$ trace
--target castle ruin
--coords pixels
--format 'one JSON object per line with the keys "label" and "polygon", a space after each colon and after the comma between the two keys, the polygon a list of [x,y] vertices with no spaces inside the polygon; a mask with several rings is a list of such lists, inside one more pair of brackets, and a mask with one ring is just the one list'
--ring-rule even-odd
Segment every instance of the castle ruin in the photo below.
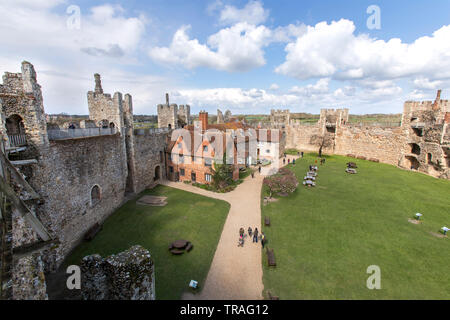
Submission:
{"label": "castle ruin", "polygon": [[158,128],[166,128],[173,129],[182,128],[187,125],[191,125],[190,105],[185,105],[169,104],[169,95],[170,94],[166,93],[166,104],[160,104],[157,106],[158,122]]}

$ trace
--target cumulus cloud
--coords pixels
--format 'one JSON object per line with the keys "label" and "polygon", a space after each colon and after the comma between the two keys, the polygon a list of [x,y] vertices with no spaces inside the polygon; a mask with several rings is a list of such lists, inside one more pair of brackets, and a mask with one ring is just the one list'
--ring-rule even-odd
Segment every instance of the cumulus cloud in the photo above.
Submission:
{"label": "cumulus cloud", "polygon": [[437,78],[450,76],[450,26],[444,26],[429,36],[419,38],[412,43],[405,43],[396,38],[385,41],[372,38],[365,34],[356,35],[354,22],[344,19],[330,23],[322,22],[312,26],[308,26],[306,32],[285,47],[286,55],[285,62],[278,66],[274,71],[299,79],[307,79],[317,77],[331,77],[335,79],[361,79],[371,77],[379,79],[393,79],[421,75],[432,75]]}
{"label": "cumulus cloud", "polygon": [[328,93],[329,89],[328,84],[329,86],[330,78],[324,78],[319,80],[314,84],[309,84],[305,86],[301,87],[295,86],[291,88],[290,92],[297,95],[305,96],[310,97],[313,95]]}
{"label": "cumulus cloud", "polygon": [[279,89],[280,88],[278,84],[274,83],[269,87],[269,90],[275,91]]}
{"label": "cumulus cloud", "polygon": [[[234,7],[236,6],[227,5],[223,7],[220,13],[219,22],[225,25],[230,25],[241,22],[245,22],[250,24],[257,25],[262,23],[266,21],[269,15],[269,10],[265,9],[260,1],[255,1],[251,0],[241,9]],[[215,3],[217,7],[221,4]]]}
{"label": "cumulus cloud", "polygon": [[174,64],[181,65],[189,69],[193,69],[199,67],[205,67],[225,71],[247,71],[253,68],[261,66],[266,63],[263,49],[270,41],[271,31],[264,26],[256,26],[245,23],[239,23],[230,27],[222,29],[209,37],[206,44],[202,44],[196,39],[191,39],[186,32],[191,26],[183,26],[175,32],[170,47],[154,47],[149,50],[149,56],[156,61],[163,64]]}

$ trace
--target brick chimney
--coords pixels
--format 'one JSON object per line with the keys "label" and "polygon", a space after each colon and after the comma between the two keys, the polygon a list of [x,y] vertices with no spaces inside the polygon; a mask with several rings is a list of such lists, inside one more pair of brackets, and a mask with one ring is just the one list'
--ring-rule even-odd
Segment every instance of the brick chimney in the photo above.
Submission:
{"label": "brick chimney", "polygon": [[201,130],[203,131],[207,130],[208,126],[208,113],[205,111],[200,111],[199,116],[199,120],[201,124]]}
{"label": "brick chimney", "polygon": [[441,89],[437,91],[437,96],[435,101],[432,106],[432,109],[436,111],[439,110],[440,106],[441,94],[442,90]]}

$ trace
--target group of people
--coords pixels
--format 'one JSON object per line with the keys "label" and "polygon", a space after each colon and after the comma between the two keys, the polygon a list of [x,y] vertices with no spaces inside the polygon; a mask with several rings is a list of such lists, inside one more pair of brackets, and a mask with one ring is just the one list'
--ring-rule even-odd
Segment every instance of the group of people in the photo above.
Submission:
{"label": "group of people", "polygon": [[[261,232],[261,235],[259,235],[259,232],[257,227],[255,227],[254,232],[250,226],[247,231],[248,233],[249,238],[252,238],[252,242],[254,243],[258,243],[258,239],[260,239],[263,249],[264,247],[266,242],[266,238],[265,237],[264,232]],[[243,227],[241,227],[239,231],[239,241],[238,246],[243,247],[244,243],[245,231]]]}

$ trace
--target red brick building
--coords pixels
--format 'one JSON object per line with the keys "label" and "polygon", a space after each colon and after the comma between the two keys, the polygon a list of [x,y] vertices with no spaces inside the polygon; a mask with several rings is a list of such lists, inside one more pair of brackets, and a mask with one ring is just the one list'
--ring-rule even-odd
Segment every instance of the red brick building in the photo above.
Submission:
{"label": "red brick building", "polygon": [[[233,149],[233,157],[232,161],[228,160],[227,163],[233,162],[233,180],[239,179],[239,168],[237,158],[236,146],[234,140],[226,130],[243,128],[242,124],[238,122],[232,123],[208,125],[208,112],[200,112],[199,117],[199,121],[194,125],[186,126],[184,133],[175,140],[169,142],[167,150],[167,178],[172,181],[190,181],[204,184],[208,184],[212,182],[214,163],[217,148],[222,148],[223,152]],[[222,154],[218,156],[220,158]]]}

